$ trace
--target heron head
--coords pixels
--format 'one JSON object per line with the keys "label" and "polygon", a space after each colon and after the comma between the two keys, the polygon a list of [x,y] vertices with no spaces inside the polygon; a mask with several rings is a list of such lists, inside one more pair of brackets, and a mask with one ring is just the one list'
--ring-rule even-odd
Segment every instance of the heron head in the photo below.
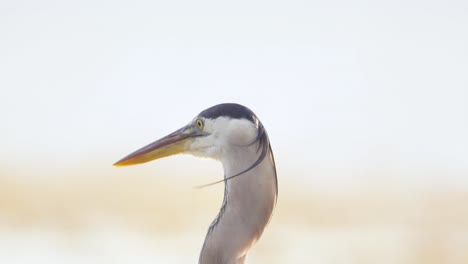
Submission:
{"label": "heron head", "polygon": [[230,149],[236,147],[248,147],[260,139],[266,136],[263,127],[253,112],[249,109],[241,105],[229,103],[213,106],[203,111],[185,126],[178,130],[134,152],[130,154],[114,164],[117,166],[124,166],[138,164],[165,157],[181,153],[187,153],[192,155],[217,159],[221,159],[223,154]]}

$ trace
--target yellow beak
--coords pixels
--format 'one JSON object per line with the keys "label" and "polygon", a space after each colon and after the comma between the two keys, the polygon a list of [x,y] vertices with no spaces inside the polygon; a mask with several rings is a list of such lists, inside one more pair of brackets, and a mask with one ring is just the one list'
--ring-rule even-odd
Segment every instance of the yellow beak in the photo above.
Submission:
{"label": "yellow beak", "polygon": [[138,150],[132,153],[115,163],[114,166],[126,166],[144,163],[153,160],[177,154],[184,152],[187,149],[188,145],[195,135],[189,132],[191,131],[190,127],[184,127]]}

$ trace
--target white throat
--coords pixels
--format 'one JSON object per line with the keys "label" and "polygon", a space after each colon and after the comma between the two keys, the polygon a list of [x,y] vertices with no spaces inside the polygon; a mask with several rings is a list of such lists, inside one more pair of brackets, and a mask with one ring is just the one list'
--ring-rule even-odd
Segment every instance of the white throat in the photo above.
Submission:
{"label": "white throat", "polygon": [[[274,160],[267,140],[267,151],[266,156],[257,166],[246,172],[225,182],[225,191],[223,204],[218,215],[210,226],[202,249],[199,261],[200,264],[212,264],[243,263],[248,250],[260,237],[272,214],[276,202],[277,190],[276,174]],[[224,168],[225,178],[234,175],[249,167],[260,157],[261,153],[258,142],[247,147],[232,145],[222,150],[221,160]]]}

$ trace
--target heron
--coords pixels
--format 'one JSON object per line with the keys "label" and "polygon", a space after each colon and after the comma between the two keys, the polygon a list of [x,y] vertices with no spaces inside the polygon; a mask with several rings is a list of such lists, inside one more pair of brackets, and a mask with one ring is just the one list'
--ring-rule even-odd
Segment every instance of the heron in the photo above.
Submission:
{"label": "heron", "polygon": [[115,163],[117,167],[138,164],[180,153],[190,154],[194,156],[210,158],[220,161],[223,166],[224,178],[217,182],[224,182],[224,198],[218,214],[209,226],[199,257],[199,264],[243,264],[250,248],[258,241],[271,218],[277,200],[278,190],[277,176],[275,162],[268,135],[263,125],[254,113],[248,108],[239,104],[231,103],[226,103],[213,106],[201,112],[185,126],[166,136],[132,153]]}

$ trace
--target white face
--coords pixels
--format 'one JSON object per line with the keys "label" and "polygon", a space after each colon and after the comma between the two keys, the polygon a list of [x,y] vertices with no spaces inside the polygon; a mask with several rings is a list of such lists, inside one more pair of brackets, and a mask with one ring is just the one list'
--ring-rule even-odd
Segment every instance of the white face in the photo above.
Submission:
{"label": "white face", "polygon": [[228,117],[221,117],[214,119],[197,118],[193,121],[196,127],[198,120],[202,120],[203,124],[202,132],[208,133],[208,135],[195,138],[189,146],[189,153],[196,156],[207,157],[216,159],[220,159],[225,151],[232,147],[247,146],[253,142],[254,142],[257,136],[257,131],[258,125],[251,122],[251,121],[244,119],[232,119]]}

